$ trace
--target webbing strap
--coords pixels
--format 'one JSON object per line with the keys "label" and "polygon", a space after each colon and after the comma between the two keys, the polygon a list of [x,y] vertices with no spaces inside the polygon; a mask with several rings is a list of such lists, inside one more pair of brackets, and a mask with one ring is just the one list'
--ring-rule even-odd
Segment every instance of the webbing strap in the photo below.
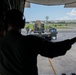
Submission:
{"label": "webbing strap", "polygon": [[54,73],[54,75],[57,75],[55,70],[53,66],[50,58],[48,58],[48,60],[52,69]]}

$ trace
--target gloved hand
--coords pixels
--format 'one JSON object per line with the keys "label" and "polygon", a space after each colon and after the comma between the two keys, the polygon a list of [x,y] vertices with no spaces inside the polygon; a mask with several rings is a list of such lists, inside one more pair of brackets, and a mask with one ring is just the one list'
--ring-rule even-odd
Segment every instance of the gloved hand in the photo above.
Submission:
{"label": "gloved hand", "polygon": [[74,44],[76,41],[76,37],[75,37],[71,39],[70,38],[71,44]]}

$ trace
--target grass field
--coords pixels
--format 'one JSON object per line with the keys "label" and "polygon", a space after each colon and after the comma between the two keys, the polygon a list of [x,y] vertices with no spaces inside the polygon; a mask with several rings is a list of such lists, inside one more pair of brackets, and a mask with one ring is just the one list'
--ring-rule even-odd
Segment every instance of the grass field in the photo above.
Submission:
{"label": "grass field", "polygon": [[[68,29],[72,27],[76,27],[76,24],[48,24],[46,25],[45,23],[44,28],[49,28],[50,26],[57,29]],[[31,29],[34,29],[34,25],[32,24],[27,24],[26,23],[25,28],[28,27]]]}

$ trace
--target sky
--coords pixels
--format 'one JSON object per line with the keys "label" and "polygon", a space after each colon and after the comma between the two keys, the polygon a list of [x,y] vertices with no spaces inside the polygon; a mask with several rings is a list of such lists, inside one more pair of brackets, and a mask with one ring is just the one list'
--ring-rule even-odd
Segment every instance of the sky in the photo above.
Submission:
{"label": "sky", "polygon": [[64,6],[63,5],[51,6],[47,6],[36,4],[32,4],[31,3],[30,8],[25,8],[24,11],[24,15],[26,19],[26,21],[31,21],[42,20],[46,20],[45,16],[46,17],[47,16],[50,18],[47,20],[76,20],[76,8],[64,8]]}

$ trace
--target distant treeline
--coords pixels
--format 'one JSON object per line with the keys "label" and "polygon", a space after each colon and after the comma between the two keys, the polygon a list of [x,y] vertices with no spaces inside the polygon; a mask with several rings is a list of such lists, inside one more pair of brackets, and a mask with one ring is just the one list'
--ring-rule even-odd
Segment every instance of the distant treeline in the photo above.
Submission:
{"label": "distant treeline", "polygon": [[76,22],[58,22],[55,24],[76,24]]}
{"label": "distant treeline", "polygon": [[[48,21],[47,24],[76,24],[76,21]],[[29,21],[31,22],[26,22],[27,24],[34,23],[36,22],[34,21]],[[45,24],[47,23],[44,21],[40,21]]]}
{"label": "distant treeline", "polygon": [[76,24],[76,22],[64,22],[66,21],[62,22],[50,22],[49,20],[48,24]]}

